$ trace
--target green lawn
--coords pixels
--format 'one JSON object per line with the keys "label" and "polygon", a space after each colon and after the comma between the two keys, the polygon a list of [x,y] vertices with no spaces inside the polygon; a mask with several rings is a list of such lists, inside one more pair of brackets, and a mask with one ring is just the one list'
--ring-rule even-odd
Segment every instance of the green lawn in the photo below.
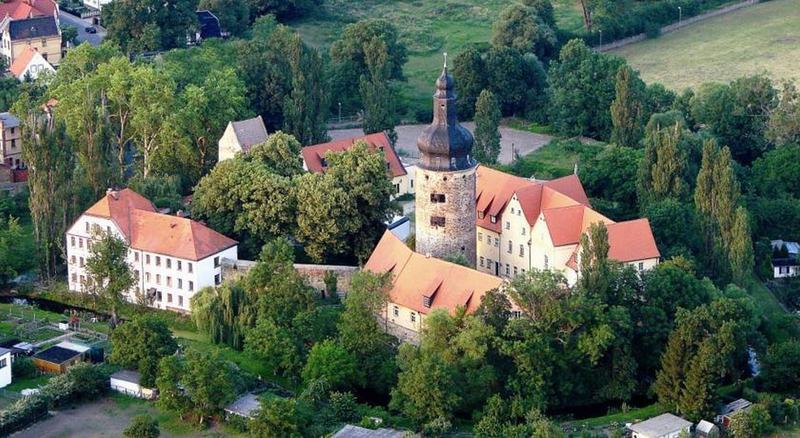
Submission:
{"label": "green lawn", "polygon": [[52,374],[42,374],[37,376],[21,378],[15,378],[12,383],[4,388],[5,389],[10,391],[19,392],[24,389],[28,389],[35,388],[45,385],[53,376]]}
{"label": "green lawn", "polygon": [[[400,32],[400,37],[409,50],[409,59],[404,71],[409,83],[402,88],[413,109],[422,105],[427,108],[433,90],[433,83],[442,66],[442,52],[448,52],[453,56],[472,44],[488,44],[491,37],[491,28],[499,13],[510,3],[506,0],[414,0],[396,1],[374,0],[326,0],[316,13],[293,24],[308,44],[326,50],[339,35],[347,24],[366,18],[383,18],[395,24]],[[555,0],[556,18],[560,28],[578,32],[582,30],[582,16],[575,0]]]}
{"label": "green lawn", "polygon": [[773,0],[723,16],[713,18],[663,36],[631,45],[615,51],[641,72],[643,79],[648,82],[660,82],[669,88],[680,90],[711,81],[726,82],[745,75],[766,72],[775,79],[800,78],[800,71],[797,67],[800,63],[800,0]]}
{"label": "green lawn", "polygon": [[[576,140],[555,140],[529,154],[522,157],[510,164],[497,166],[501,170],[519,176],[527,178],[533,176],[539,179],[551,179],[573,174],[575,164],[585,162],[602,151],[605,146],[603,143],[582,143]],[[530,129],[542,129],[542,127],[535,126]]]}
{"label": "green lawn", "polygon": [[573,426],[589,428],[594,428],[616,424],[623,424],[629,422],[633,422],[645,420],[654,417],[666,411],[656,403],[651,405],[640,408],[632,409],[627,412],[622,412],[581,420],[570,421],[569,424]]}

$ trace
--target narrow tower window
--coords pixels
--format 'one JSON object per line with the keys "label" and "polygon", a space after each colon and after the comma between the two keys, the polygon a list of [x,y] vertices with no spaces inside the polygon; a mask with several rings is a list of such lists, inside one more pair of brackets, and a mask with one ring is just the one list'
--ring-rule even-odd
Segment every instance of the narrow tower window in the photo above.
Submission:
{"label": "narrow tower window", "polygon": [[446,202],[446,198],[445,194],[439,194],[433,193],[429,196],[431,196],[431,202],[434,203],[444,203]]}
{"label": "narrow tower window", "polygon": [[444,227],[445,225],[445,218],[440,216],[432,216],[431,219],[431,226],[440,227]]}

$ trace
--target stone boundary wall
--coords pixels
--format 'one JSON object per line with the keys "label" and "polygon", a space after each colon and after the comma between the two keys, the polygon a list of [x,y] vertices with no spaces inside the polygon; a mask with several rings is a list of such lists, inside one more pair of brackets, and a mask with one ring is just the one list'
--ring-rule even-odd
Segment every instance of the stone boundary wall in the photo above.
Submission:
{"label": "stone boundary wall", "polygon": [[[723,15],[758,4],[761,0],[748,0],[743,2],[732,5],[682,20],[682,21],[665,26],[660,29],[660,34],[666,34],[701,21],[718,16]],[[615,41],[601,46],[596,46],[594,49],[599,52],[605,52],[620,48],[647,39],[646,33],[641,33],[633,36]]]}
{"label": "stone boundary wall", "polygon": [[[321,291],[325,290],[324,277],[325,273],[330,271],[336,274],[338,280],[337,285],[337,289],[340,295],[347,292],[349,290],[353,274],[359,271],[360,267],[354,266],[326,265],[306,264],[294,264],[295,269],[302,275],[307,278],[309,285],[317,291]],[[256,263],[255,261],[241,260],[235,261],[223,258],[221,262],[223,279],[238,279],[247,273]]]}

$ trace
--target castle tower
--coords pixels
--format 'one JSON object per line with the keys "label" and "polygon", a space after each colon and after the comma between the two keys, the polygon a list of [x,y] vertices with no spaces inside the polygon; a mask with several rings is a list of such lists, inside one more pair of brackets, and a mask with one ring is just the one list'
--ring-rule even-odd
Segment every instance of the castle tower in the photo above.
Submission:
{"label": "castle tower", "polygon": [[474,269],[476,261],[476,173],[477,163],[472,156],[473,135],[458,123],[456,112],[456,100],[453,77],[448,73],[445,53],[445,64],[442,72],[436,83],[436,91],[433,97],[433,123],[418,137],[417,144],[420,154],[416,176],[416,252],[442,258],[463,254]]}

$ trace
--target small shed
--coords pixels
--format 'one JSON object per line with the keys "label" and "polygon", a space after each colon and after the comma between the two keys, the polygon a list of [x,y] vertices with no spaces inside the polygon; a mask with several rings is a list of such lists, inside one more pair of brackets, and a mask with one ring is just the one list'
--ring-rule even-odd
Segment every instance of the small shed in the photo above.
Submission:
{"label": "small shed", "polygon": [[115,373],[110,376],[110,385],[111,389],[134,397],[151,400],[157,398],[157,389],[142,387],[140,383],[141,377],[140,372],[129,370],[122,370]]}
{"label": "small shed", "polygon": [[[332,438],[401,438],[409,436],[409,431],[404,431],[384,428],[374,429],[369,429],[358,426],[348,424],[346,425],[332,436]],[[410,436],[416,436],[418,435],[412,434]]]}
{"label": "small shed", "polygon": [[699,438],[718,438],[720,434],[719,428],[714,424],[710,422],[705,420],[701,420],[697,425],[695,429],[695,436]]}
{"label": "small shed", "polygon": [[719,415],[715,419],[717,424],[721,424],[723,427],[727,428],[730,423],[731,417],[739,412],[749,409],[752,405],[752,403],[745,399],[738,399],[734,401],[725,405],[720,411]]}
{"label": "small shed", "polygon": [[632,432],[632,438],[677,438],[684,430],[688,435],[693,423],[670,413],[666,413],[642,422],[631,425],[629,428]]}
{"label": "small shed", "polygon": [[12,383],[12,350],[4,348],[0,348],[0,388],[7,386]]}
{"label": "small shed", "polygon": [[33,356],[33,362],[35,366],[44,372],[61,374],[65,372],[69,367],[82,360],[82,353],[77,351],[59,346],[53,346],[38,353]]}
{"label": "small shed", "polygon": [[224,409],[226,415],[236,415],[248,419],[253,419],[261,404],[256,394],[251,393],[247,393],[238,398]]}

